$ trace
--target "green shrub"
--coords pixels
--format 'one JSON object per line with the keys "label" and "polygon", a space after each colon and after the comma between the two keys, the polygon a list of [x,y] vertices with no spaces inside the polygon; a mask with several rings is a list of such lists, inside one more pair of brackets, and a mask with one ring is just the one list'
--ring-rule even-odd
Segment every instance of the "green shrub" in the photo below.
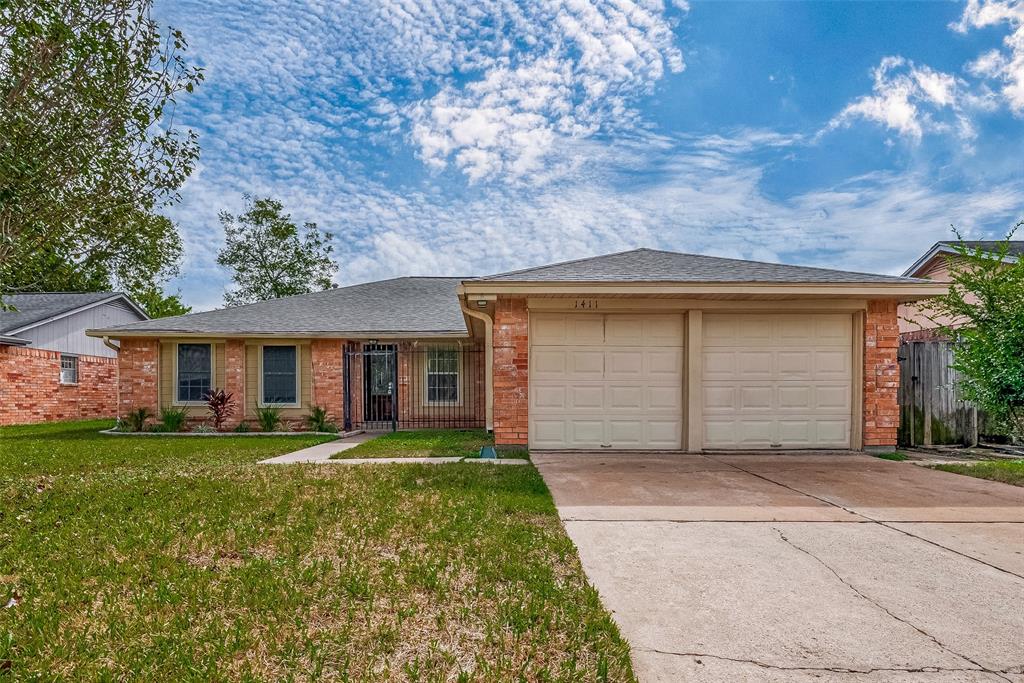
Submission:
{"label": "green shrub", "polygon": [[262,431],[269,432],[277,431],[281,423],[281,409],[276,406],[256,407],[257,420]]}
{"label": "green shrub", "polygon": [[148,408],[140,407],[128,413],[124,419],[124,424],[127,425],[127,431],[134,432],[140,432],[144,430],[146,421],[154,415]]}
{"label": "green shrub", "polygon": [[247,433],[251,431],[250,425],[247,422],[243,421],[236,426],[233,431],[237,433]]}
{"label": "green shrub", "polygon": [[178,408],[162,408],[160,415],[161,420],[160,431],[167,432],[181,432],[185,430],[188,414],[187,408],[182,407]]}
{"label": "green shrub", "polygon": [[202,423],[194,427],[191,431],[192,433],[203,434],[212,433],[216,433],[217,431],[213,426],[206,423]]}
{"label": "green shrub", "polygon": [[331,419],[326,409],[319,406],[314,406],[309,414],[306,418],[307,427],[312,431],[321,432],[329,432],[334,433],[338,432],[338,427]]}

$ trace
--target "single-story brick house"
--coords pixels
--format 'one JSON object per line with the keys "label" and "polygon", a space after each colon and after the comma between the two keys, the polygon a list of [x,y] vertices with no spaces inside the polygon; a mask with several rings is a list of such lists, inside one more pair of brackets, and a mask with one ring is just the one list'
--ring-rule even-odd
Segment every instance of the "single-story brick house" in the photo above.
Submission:
{"label": "single-story brick house", "polygon": [[219,310],[89,331],[120,343],[119,411],[178,404],[196,407],[200,393],[213,385],[232,391],[245,407],[237,419],[250,419],[260,404],[284,405],[294,419],[320,404],[351,427],[479,424],[493,430],[498,445],[527,445],[535,449],[684,449],[893,448],[898,424],[897,305],[944,293],[946,285],[915,279],[640,249],[484,277],[450,278],[405,277]]}
{"label": "single-story brick house", "polygon": [[116,415],[117,371],[116,351],[98,339],[86,336],[85,330],[90,327],[119,325],[147,319],[145,312],[129,298],[118,292],[69,293],[64,292],[8,295],[3,300],[15,309],[0,311],[0,425],[23,424],[61,420],[112,417]]}

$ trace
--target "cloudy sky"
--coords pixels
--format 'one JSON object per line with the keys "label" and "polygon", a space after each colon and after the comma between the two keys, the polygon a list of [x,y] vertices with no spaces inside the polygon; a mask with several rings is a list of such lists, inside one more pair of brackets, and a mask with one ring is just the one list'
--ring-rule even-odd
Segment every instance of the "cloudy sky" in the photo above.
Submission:
{"label": "cloudy sky", "polygon": [[481,274],[642,246],[733,257],[898,273],[955,224],[973,237],[996,237],[1024,213],[1024,1],[818,3],[541,0],[519,3],[508,0],[308,0],[157,0],[157,20],[181,29],[190,42],[189,58],[206,69],[206,83],[179,103],[174,120],[200,132],[202,160],[169,214],[180,226],[187,247],[181,277],[171,283],[196,310],[219,306],[230,277],[214,263],[222,238],[217,212],[241,210],[244,193],[279,197],[297,220],[312,220],[335,235],[340,285],[408,274],[466,275]]}

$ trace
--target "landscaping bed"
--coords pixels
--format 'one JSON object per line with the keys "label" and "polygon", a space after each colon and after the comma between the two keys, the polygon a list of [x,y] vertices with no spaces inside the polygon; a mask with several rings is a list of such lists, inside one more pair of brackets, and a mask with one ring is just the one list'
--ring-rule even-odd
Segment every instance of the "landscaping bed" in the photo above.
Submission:
{"label": "landscaping bed", "polygon": [[0,608],[0,666],[12,679],[141,680],[269,680],[634,681],[627,647],[584,576],[574,547],[565,534],[543,481],[533,467],[504,467],[400,465],[344,468],[315,466],[257,467],[258,460],[327,440],[304,436],[204,439],[121,439],[97,433],[107,423],[87,422],[0,429]]}

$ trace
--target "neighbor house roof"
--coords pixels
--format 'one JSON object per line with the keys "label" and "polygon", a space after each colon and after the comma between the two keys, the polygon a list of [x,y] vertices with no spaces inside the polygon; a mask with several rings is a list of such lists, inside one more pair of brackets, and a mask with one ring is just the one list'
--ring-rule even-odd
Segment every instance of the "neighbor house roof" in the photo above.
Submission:
{"label": "neighbor house roof", "polygon": [[[905,271],[904,275],[911,275],[917,272],[939,254],[955,254],[957,245],[961,243],[957,241],[938,241]],[[979,249],[983,251],[995,253],[1004,242],[991,240],[970,240],[961,242],[970,249]],[[1024,255],[1024,241],[1010,241],[1006,260],[1015,261]]]}
{"label": "neighbor house roof", "polygon": [[455,290],[462,278],[442,277],[401,277],[210,311],[138,322],[107,329],[87,331],[93,336],[140,336],[152,334],[221,335],[375,336],[382,335],[465,336],[469,331]]}
{"label": "neighbor house roof", "polygon": [[477,282],[497,281],[506,282],[656,282],[719,283],[777,283],[868,284],[907,283],[908,279],[903,277],[752,261],[673,252],[643,248],[630,251],[581,259],[477,278]]}
{"label": "neighbor house roof", "polygon": [[14,307],[13,311],[0,311],[0,335],[12,337],[19,333],[84,309],[110,302],[122,301],[141,316],[146,317],[146,313],[121,292],[57,292],[16,294],[3,297],[3,302]]}

